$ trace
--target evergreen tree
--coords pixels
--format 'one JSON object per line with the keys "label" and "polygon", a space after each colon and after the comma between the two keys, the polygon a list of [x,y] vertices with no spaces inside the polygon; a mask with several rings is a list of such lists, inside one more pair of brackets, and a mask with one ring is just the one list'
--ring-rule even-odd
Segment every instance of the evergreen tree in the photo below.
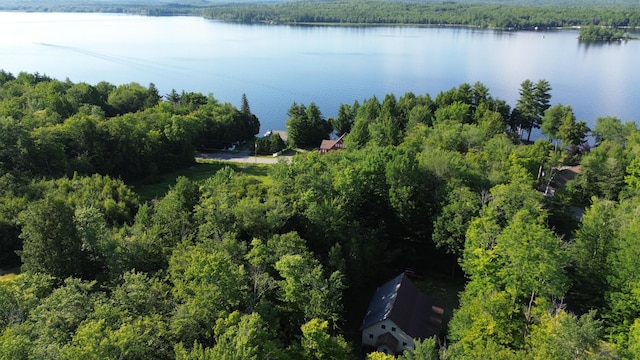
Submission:
{"label": "evergreen tree", "polygon": [[242,96],[241,102],[241,106],[240,111],[244,114],[251,114],[251,112],[248,100],[246,94],[243,93]]}
{"label": "evergreen tree", "polygon": [[294,102],[288,112],[289,118],[287,121],[287,126],[289,141],[292,147],[301,147],[306,148],[319,146],[322,140],[327,138],[332,129],[330,123],[323,119],[320,111],[316,104],[312,102],[307,108],[303,103],[299,105]]}
{"label": "evergreen tree", "polygon": [[521,135],[523,130],[528,131],[527,141],[529,141],[534,128],[540,128],[541,121],[545,111],[550,107],[550,96],[551,87],[548,81],[544,80],[540,80],[534,84],[531,80],[527,79],[521,83],[521,87],[519,92],[520,97],[512,114],[512,127],[518,130]]}

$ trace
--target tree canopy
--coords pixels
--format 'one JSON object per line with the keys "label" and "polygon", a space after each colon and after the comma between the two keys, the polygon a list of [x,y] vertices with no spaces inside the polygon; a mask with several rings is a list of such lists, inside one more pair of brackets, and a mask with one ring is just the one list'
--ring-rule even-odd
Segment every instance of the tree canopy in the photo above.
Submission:
{"label": "tree canopy", "polygon": [[[521,98],[513,109],[481,84],[466,84],[435,94],[391,94],[340,107],[339,119],[326,121],[315,104],[293,106],[288,113],[294,126],[302,124],[294,144],[328,134],[330,123],[347,130],[345,150],[323,154],[309,150],[270,167],[257,177],[248,163],[234,169],[222,164],[205,176],[178,177],[166,193],[148,201],[138,194],[150,174],[168,176],[167,171],[194,163],[193,150],[253,139],[258,124],[245,96],[240,110],[202,94],[172,91],[163,101],[151,85],[71,84],[36,74],[3,74],[0,88],[0,253],[12,267],[20,266],[21,274],[0,279],[0,358],[203,359],[353,359],[361,357],[359,326],[373,290],[408,267],[425,277],[415,282],[423,291],[445,297],[447,329],[435,338],[417,340],[415,349],[399,355],[400,359],[637,357],[640,332],[639,243],[640,133],[635,125],[612,117],[599,118],[592,132],[575,119],[571,106],[551,103],[549,82],[523,82]],[[548,137],[531,142],[522,140],[518,127],[530,131],[537,123]],[[598,141],[592,149],[583,142],[589,133]],[[388,359],[388,355],[373,351],[368,359]]]}

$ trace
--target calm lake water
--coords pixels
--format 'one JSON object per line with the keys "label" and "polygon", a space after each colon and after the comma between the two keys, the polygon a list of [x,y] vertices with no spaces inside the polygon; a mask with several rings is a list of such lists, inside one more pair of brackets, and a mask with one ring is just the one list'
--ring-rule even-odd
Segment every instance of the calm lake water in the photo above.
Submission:
{"label": "calm lake water", "polygon": [[43,73],[58,79],[95,84],[103,80],[117,85],[134,81],[146,85],[153,82],[164,95],[173,89],[213,94],[218,100],[239,105],[242,94],[246,92],[252,111],[261,119],[262,131],[285,128],[286,112],[293,102],[308,104],[315,101],[325,117],[335,116],[339,105],[376,96],[381,100],[389,92],[399,97],[409,91],[434,97],[438,92],[467,83],[481,82],[489,88],[493,96],[501,98],[513,106],[517,100],[519,85],[524,79],[547,79],[552,85],[552,102],[572,105],[578,118],[592,124],[598,116],[614,115],[625,121],[640,120],[640,41],[606,44],[586,45],[577,41],[577,31],[535,32],[501,32],[465,29],[398,27],[326,27],[247,25],[223,23],[195,17],[150,17],[103,14],[25,13],[0,13],[0,68],[15,74],[22,71]]}

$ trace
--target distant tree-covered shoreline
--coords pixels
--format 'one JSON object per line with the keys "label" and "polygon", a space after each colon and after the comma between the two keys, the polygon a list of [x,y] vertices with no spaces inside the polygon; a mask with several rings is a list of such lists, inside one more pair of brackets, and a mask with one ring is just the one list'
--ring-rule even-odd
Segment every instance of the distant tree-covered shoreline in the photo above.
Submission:
{"label": "distant tree-covered shoreline", "polygon": [[640,27],[640,12],[621,9],[549,6],[543,7],[493,4],[437,3],[423,3],[380,1],[337,1],[335,2],[298,2],[277,4],[229,6],[211,8],[203,10],[206,17],[244,23],[311,24],[335,24],[394,25],[455,26],[463,26],[500,29],[518,29],[559,28],[590,25],[597,25],[617,27]]}
{"label": "distant tree-covered shoreline", "polygon": [[138,14],[152,16],[189,15],[221,20],[246,23],[291,24],[373,25],[462,26],[501,29],[514,29],[559,28],[588,25],[635,28],[640,27],[640,5],[631,1],[604,2],[598,1],[579,2],[570,0],[558,2],[544,1],[540,2],[522,1],[508,2],[484,0],[448,2],[422,1],[405,1],[399,2],[383,0],[328,1],[262,2],[240,1],[183,1],[171,2],[140,0],[130,3],[117,1],[108,3],[88,0],[81,3],[61,1],[54,4],[42,1],[25,2],[9,1],[0,5],[0,10],[52,12],[96,12]]}

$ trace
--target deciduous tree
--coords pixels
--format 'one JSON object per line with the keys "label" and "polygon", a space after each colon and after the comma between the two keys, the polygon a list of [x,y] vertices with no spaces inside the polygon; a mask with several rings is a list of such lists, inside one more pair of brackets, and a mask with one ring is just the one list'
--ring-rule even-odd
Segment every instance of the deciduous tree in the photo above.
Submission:
{"label": "deciduous tree", "polygon": [[74,219],[74,209],[63,200],[58,198],[46,197],[44,199],[31,205],[26,211],[22,220],[23,224],[21,238],[25,241],[21,255],[23,263],[23,270],[31,272],[41,272],[62,279],[72,276],[79,277],[83,276],[89,263],[89,253],[83,249],[83,243],[78,233]]}
{"label": "deciduous tree", "polygon": [[283,279],[280,283],[280,294],[281,300],[290,306],[290,310],[295,314],[290,318],[305,322],[315,318],[331,320],[335,327],[340,318],[343,286],[343,275],[338,272],[334,272],[327,278],[324,273],[323,266],[316,260],[310,256],[296,255],[285,255],[274,265]]}
{"label": "deciduous tree", "polygon": [[314,318],[301,326],[302,334],[301,345],[303,358],[308,359],[315,359],[319,360],[330,359],[348,359],[351,357],[349,353],[349,347],[345,340],[340,336],[331,336],[328,332],[328,321]]}

